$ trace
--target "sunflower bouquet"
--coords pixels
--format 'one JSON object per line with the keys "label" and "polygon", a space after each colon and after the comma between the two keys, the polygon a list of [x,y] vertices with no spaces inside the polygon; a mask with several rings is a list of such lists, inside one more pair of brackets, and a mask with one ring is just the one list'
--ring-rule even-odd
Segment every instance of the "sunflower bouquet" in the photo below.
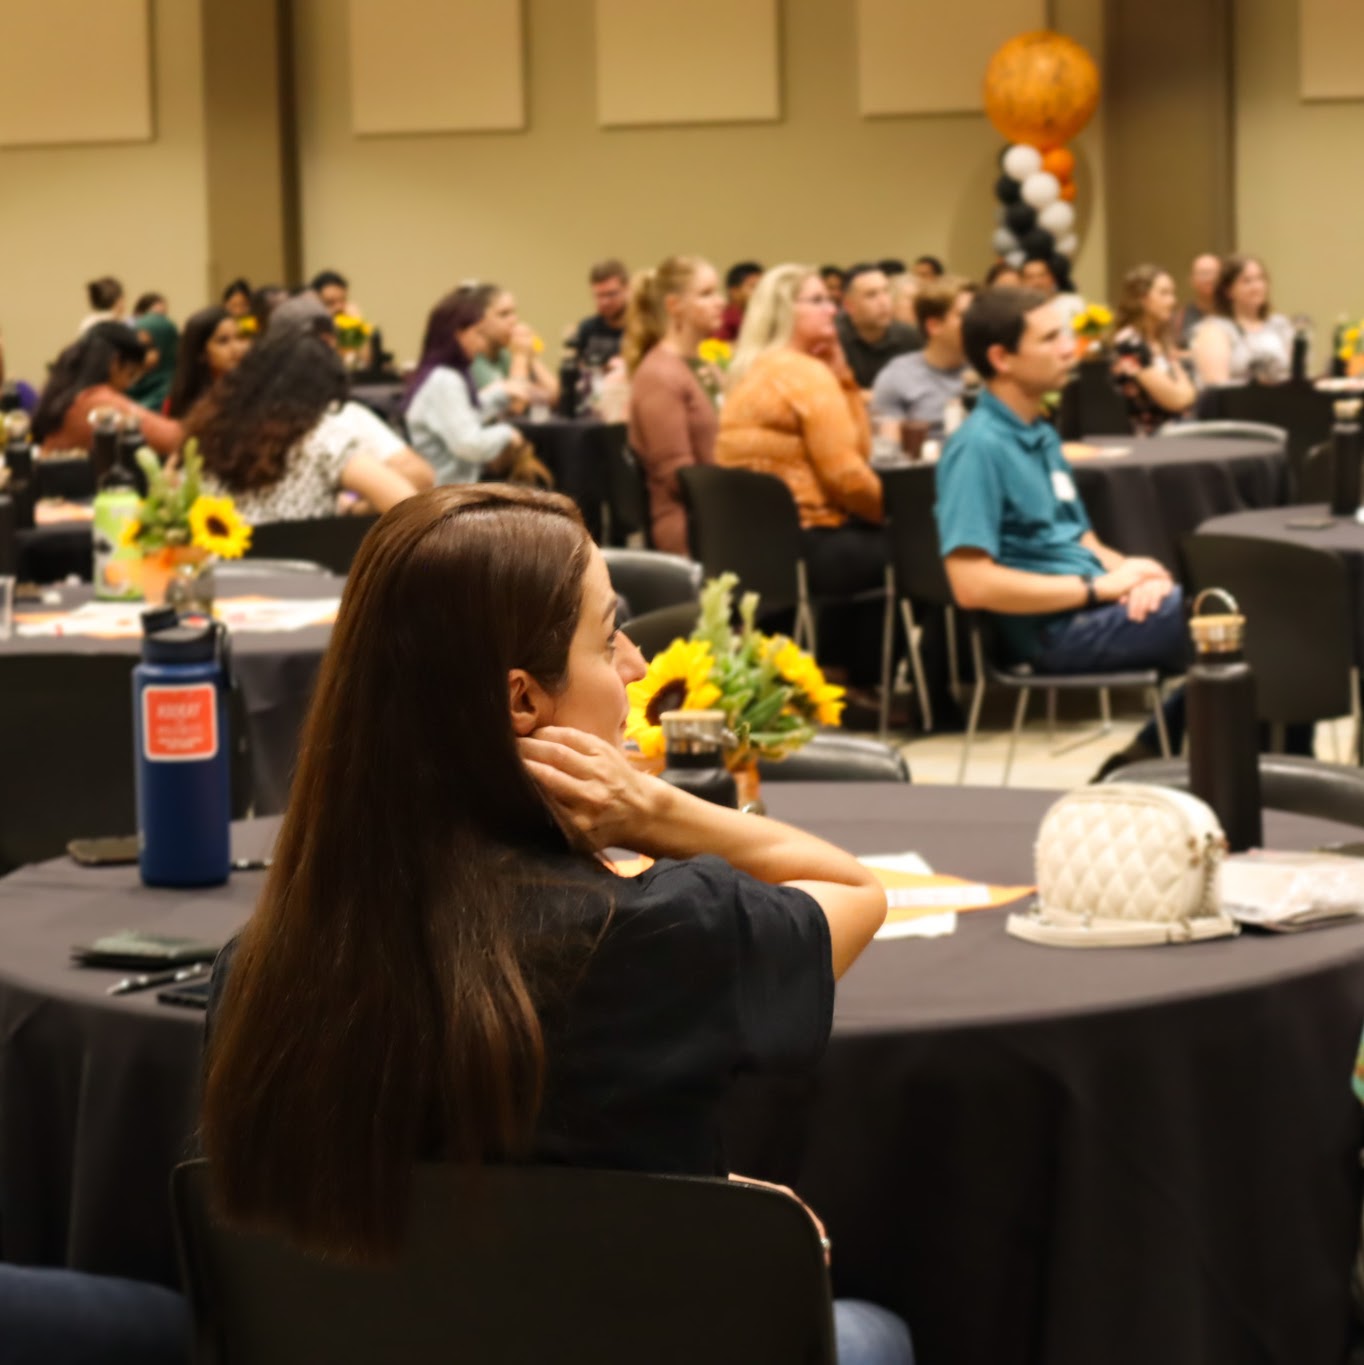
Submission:
{"label": "sunflower bouquet", "polygon": [[811,740],[817,727],[840,724],[845,689],[828,683],[815,661],[787,637],[765,635],[754,624],[759,599],[755,593],[744,594],[739,603],[740,630],[731,627],[735,574],[722,574],[702,587],[700,619],[690,638],[677,640],[653,659],[644,678],[628,685],[630,712],[626,733],[647,760],[661,758],[665,750],[661,717],[665,711],[717,709],[725,713],[733,741],[727,757],[730,768],[739,768],[756,758],[781,759]]}
{"label": "sunflower bouquet", "polygon": [[240,558],[250,546],[252,531],[237,512],[233,501],[229,496],[214,497],[202,492],[202,460],[196,439],[191,438],[184,447],[180,471],[164,468],[156,454],[145,445],[137,453],[137,462],[147,480],[147,493],[140,503],[137,515],[124,525],[119,542],[121,548],[135,548],[145,556],[160,553],[168,557],[191,548],[221,558]]}
{"label": "sunflower bouquet", "polygon": [[337,347],[343,352],[360,351],[373,334],[373,327],[358,316],[341,313],[334,317],[333,324]]}
{"label": "sunflower bouquet", "polygon": [[1094,303],[1088,305],[1072,318],[1072,327],[1079,338],[1090,343],[1102,343],[1114,322],[1114,314],[1104,304]]}
{"label": "sunflower bouquet", "polygon": [[716,408],[720,406],[725,384],[725,377],[733,355],[731,344],[713,337],[702,341],[698,347],[692,366],[698,380]]}

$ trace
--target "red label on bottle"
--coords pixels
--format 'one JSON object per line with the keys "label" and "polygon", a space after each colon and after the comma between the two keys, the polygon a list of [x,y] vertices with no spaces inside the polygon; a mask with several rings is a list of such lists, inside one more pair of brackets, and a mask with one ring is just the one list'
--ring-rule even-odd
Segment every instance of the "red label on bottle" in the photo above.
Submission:
{"label": "red label on bottle", "polygon": [[142,693],[143,744],[145,758],[152,761],[200,761],[215,758],[219,749],[216,688],[210,683],[180,686],[147,686]]}

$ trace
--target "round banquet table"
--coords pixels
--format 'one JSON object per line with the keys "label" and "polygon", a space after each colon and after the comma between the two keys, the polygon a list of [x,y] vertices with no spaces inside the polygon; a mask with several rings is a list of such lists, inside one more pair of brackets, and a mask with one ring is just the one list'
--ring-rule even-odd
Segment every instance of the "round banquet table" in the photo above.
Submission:
{"label": "round banquet table", "polygon": [[[1339,554],[1346,565],[1348,581],[1354,589],[1356,627],[1355,656],[1357,661],[1364,661],[1364,526],[1352,517],[1334,517],[1325,503],[1251,511],[1208,519],[1197,528],[1199,533],[1263,538],[1298,544]],[[1289,525],[1302,522],[1330,522],[1313,527]]]}
{"label": "round banquet table", "polygon": [[1275,507],[1286,501],[1289,461],[1279,442],[1242,438],[1085,437],[1085,444],[1126,453],[1071,460],[1075,482],[1100,540],[1125,554],[1151,556],[1176,574],[1180,574],[1179,542],[1210,517],[1250,509]]}
{"label": "round banquet table", "polygon": [[[1047,1365],[1339,1365],[1347,1329],[1349,1266],[1359,1227],[1361,1119],[1349,1082],[1364,1009],[1364,924],[1173,947],[1079,952],[1042,948],[1007,937],[1002,910],[966,913],[950,937],[874,942],[839,985],[832,1043],[812,1079],[742,1084],[726,1118],[729,1169],[792,1183],[824,1217],[832,1239],[835,1292],[870,1297],[906,1314],[922,1364],[1043,1362]],[[142,888],[133,868],[83,870],[64,860],[22,870],[0,882],[0,1252],[5,1258],[173,1280],[167,1173],[191,1149],[203,1016],[156,1004],[153,993],[109,999],[103,989],[117,974],[68,968],[68,945],[125,926],[224,939],[242,923],[261,887],[261,874],[238,874],[227,887],[194,893]],[[918,850],[939,870],[1007,884],[1028,878],[1036,825],[1055,793],[875,785],[774,784],[767,793],[774,812],[862,853]],[[1347,827],[1269,812],[1266,829],[1276,846],[1308,847],[1357,835]],[[257,856],[270,845],[274,821],[238,826],[237,852]]]}
{"label": "round banquet table", "polygon": [[[330,637],[330,626],[311,626],[296,630],[268,632],[235,631],[232,636],[233,664],[246,710],[252,757],[253,807],[262,813],[282,810],[287,797],[299,735],[323,653]],[[16,633],[8,640],[0,640],[0,691],[10,712],[23,715],[24,700],[5,684],[7,659],[25,655],[74,658],[93,654],[127,656],[130,669],[141,653],[140,639],[76,636],[26,638]],[[221,599],[252,596],[286,599],[340,598],[345,579],[326,574],[252,574],[239,577],[219,573],[216,594]],[[82,754],[78,729],[50,734],[52,766],[96,784],[107,776],[91,772]],[[16,602],[16,617],[20,626],[26,613],[74,609],[94,599],[91,587],[87,584],[47,589],[59,595],[59,605]],[[131,740],[128,771],[106,777],[131,784]],[[121,834],[127,829],[73,831],[84,834]],[[131,806],[127,830],[132,828]]]}

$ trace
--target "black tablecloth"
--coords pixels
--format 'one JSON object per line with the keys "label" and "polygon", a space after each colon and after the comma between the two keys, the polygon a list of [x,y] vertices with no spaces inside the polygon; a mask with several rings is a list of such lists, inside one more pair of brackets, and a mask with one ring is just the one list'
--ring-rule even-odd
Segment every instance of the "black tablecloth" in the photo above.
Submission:
{"label": "black tablecloth", "polygon": [[[1256,537],[1289,542],[1336,553],[1343,557],[1354,592],[1356,629],[1355,660],[1364,664],[1364,527],[1350,517],[1332,517],[1326,503],[1253,511],[1208,519],[1197,528],[1200,533]],[[1329,522],[1329,525],[1291,526],[1290,522]]]}
{"label": "black tablecloth", "polygon": [[[311,627],[296,631],[264,633],[237,632],[232,636],[233,664],[246,707],[252,751],[254,808],[262,812],[283,810],[294,765],[300,727],[308,705],[321,658],[330,637],[330,627]],[[139,639],[102,639],[81,636],[26,638],[17,635],[0,643],[0,693],[6,706],[22,714],[24,699],[5,687],[5,658],[22,654],[113,654],[128,657],[130,670],[141,651]],[[223,598],[249,596],[301,599],[340,597],[345,580],[329,575],[276,574],[235,578],[220,574],[216,592]],[[85,782],[131,782],[132,746],[128,748],[128,769],[117,774],[91,773],[83,758],[76,731],[52,736],[52,764]],[[84,585],[55,589],[65,610],[92,600],[92,589]],[[19,602],[16,613],[60,608]],[[84,835],[127,831],[74,831]]]}
{"label": "black tablecloth", "polygon": [[[1338,1365],[1346,1329],[1348,1268],[1359,1223],[1359,1112],[1348,1083],[1364,1008],[1364,925],[1168,948],[1066,952],[1007,938],[1000,911],[966,915],[952,937],[875,943],[840,984],[830,1051],[812,1081],[744,1086],[729,1113],[730,1169],[790,1181],[822,1213],[833,1237],[835,1289],[896,1306],[911,1321],[921,1364],[1043,1362],[1047,1365]],[[256,873],[204,894],[143,889],[131,869],[84,870],[58,861],[0,880],[0,1255],[169,1280],[173,1270],[164,1182],[192,1130],[202,1019],[141,997],[105,998],[107,975],[65,968],[66,945],[101,930],[130,926],[225,937],[245,918],[262,882]],[[1008,883],[1028,879],[1035,828],[1051,794],[1019,791],[777,784],[767,793],[774,811],[863,853],[916,848],[942,870]],[[1270,814],[1266,829],[1278,845],[1302,847],[1350,836],[1341,826]],[[274,827],[270,822],[240,829],[239,852],[260,852]]]}
{"label": "black tablecloth", "polygon": [[606,423],[592,419],[572,419],[553,417],[539,423],[517,418],[513,423],[531,442],[537,455],[554,476],[557,489],[576,502],[594,539],[600,540],[602,528],[602,508],[608,493],[608,462],[612,443],[619,444],[625,440],[626,426],[622,423]]}
{"label": "black tablecloth", "polygon": [[1251,508],[1274,507],[1284,502],[1287,494],[1287,455],[1275,442],[1203,437],[1178,438],[1092,438],[1088,444],[1127,448],[1129,454],[1074,461],[1075,483],[1101,541],[1126,554],[1154,557],[1176,574],[1181,573],[1178,542],[1210,517]]}

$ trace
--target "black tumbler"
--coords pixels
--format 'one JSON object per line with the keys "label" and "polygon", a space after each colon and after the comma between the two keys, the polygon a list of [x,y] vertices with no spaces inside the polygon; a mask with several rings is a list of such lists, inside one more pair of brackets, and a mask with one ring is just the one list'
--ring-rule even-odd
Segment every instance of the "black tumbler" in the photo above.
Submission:
{"label": "black tumbler", "polygon": [[1361,499],[1361,430],[1358,419],[1361,404],[1359,400],[1341,400],[1334,405],[1336,419],[1332,432],[1332,488],[1331,511],[1335,516],[1353,517],[1359,508]]}
{"label": "black tumbler", "polygon": [[738,795],[736,781],[725,765],[724,747],[726,718],[723,712],[710,710],[676,710],[663,713],[660,719],[664,731],[666,747],[666,764],[661,776],[671,784],[712,803],[738,809]]}
{"label": "black tumbler", "polygon": [[[1243,654],[1245,622],[1234,599],[1222,589],[1207,589],[1195,599],[1191,624],[1195,655],[1186,680],[1186,706],[1190,768],[1190,791],[1215,811],[1233,853],[1263,845],[1259,763],[1259,727],[1254,676]],[[1233,610],[1227,614],[1199,614],[1200,603],[1213,594],[1223,597]]]}

